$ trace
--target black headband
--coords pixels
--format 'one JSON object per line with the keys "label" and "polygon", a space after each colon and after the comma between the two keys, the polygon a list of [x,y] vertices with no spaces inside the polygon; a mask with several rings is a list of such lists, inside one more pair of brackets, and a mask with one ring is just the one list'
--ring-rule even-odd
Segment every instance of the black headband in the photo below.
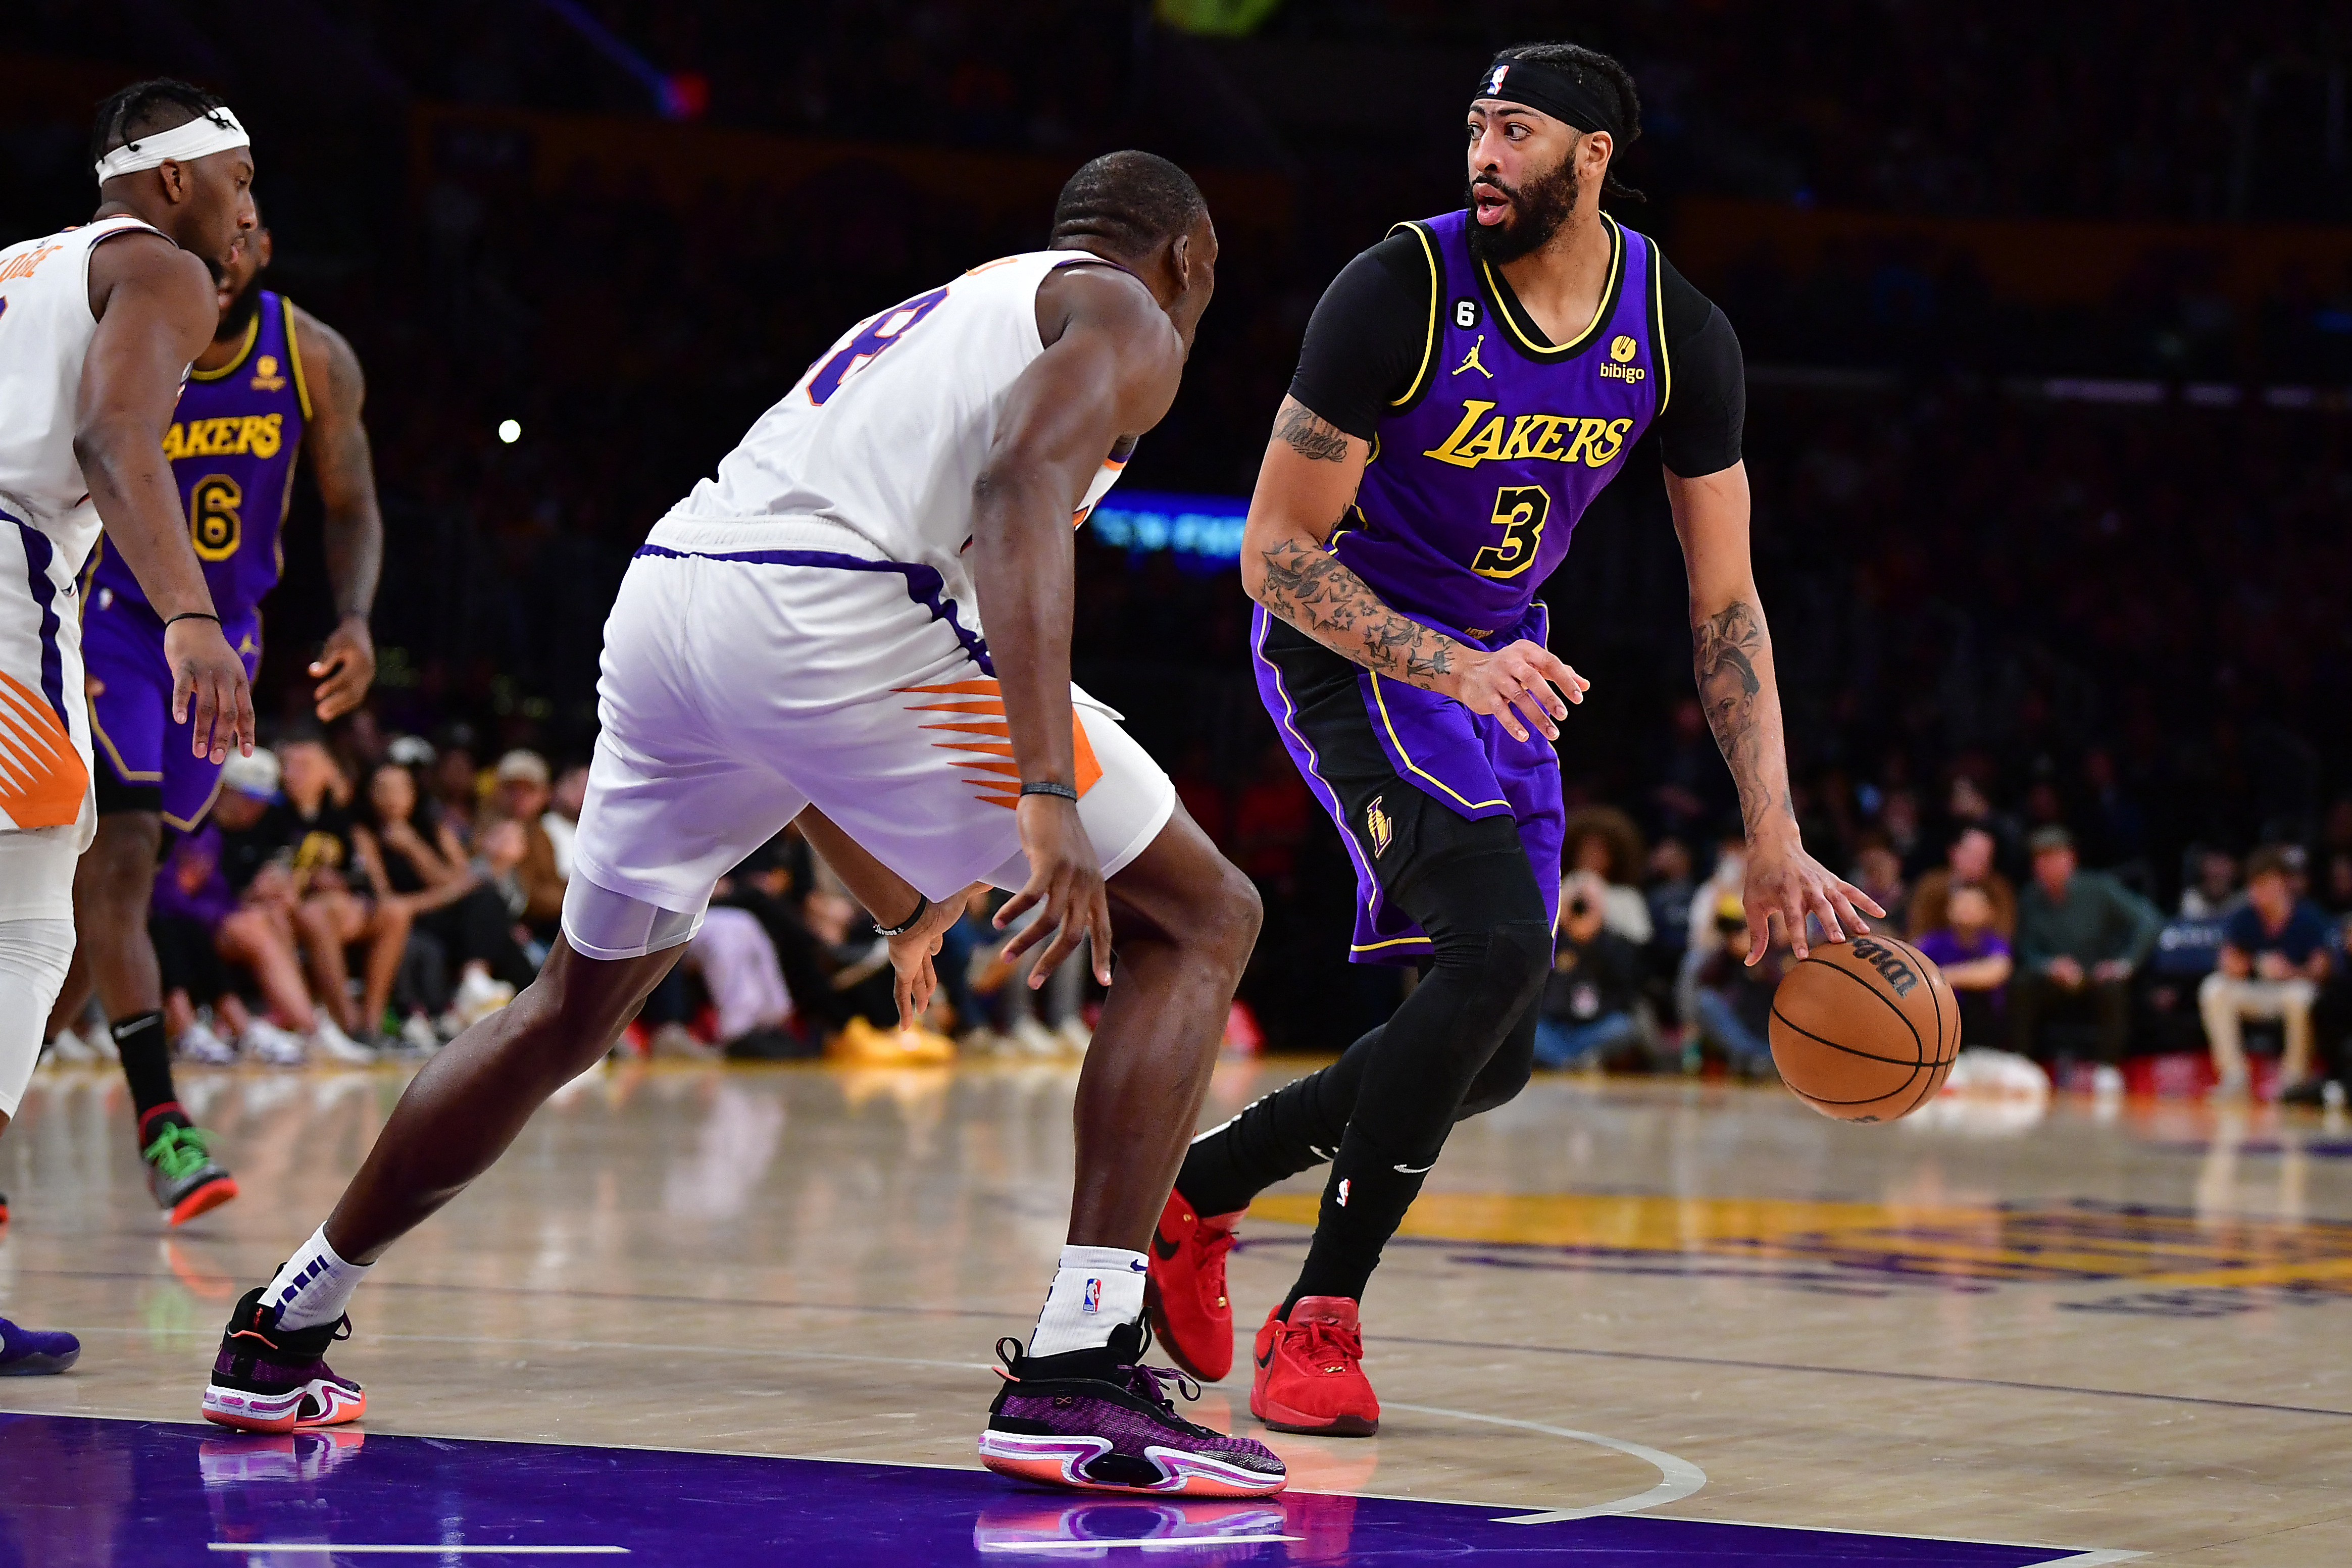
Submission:
{"label": "black headband", "polygon": [[1606,131],[1622,148],[1624,139],[1612,84],[1595,80],[1583,67],[1557,65],[1537,60],[1503,57],[1492,62],[1473,96],[1474,100],[1497,99],[1533,108],[1581,131]]}

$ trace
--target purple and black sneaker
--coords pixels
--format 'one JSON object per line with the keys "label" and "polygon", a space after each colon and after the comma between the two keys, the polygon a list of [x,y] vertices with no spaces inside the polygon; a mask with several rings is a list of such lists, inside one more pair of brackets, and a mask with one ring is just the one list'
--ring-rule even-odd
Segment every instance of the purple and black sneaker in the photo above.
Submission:
{"label": "purple and black sneaker", "polygon": [[201,1407],[206,1420],[239,1430],[274,1434],[331,1427],[357,1420],[365,1413],[365,1396],[359,1384],[333,1373],[322,1358],[330,1344],[350,1336],[349,1317],[303,1329],[285,1330],[278,1327],[278,1307],[262,1301],[267,1286],[249,1291],[239,1301],[227,1326]]}
{"label": "purple and black sneaker", "polygon": [[5,1319],[0,1319],[0,1376],[52,1375],[65,1372],[76,1363],[81,1348],[77,1338],[68,1333],[25,1329]]}
{"label": "purple and black sneaker", "polygon": [[1004,1380],[978,1447],[984,1466],[1001,1474],[1046,1485],[1092,1491],[1214,1498],[1259,1497],[1281,1491],[1287,1480],[1284,1462],[1262,1443],[1202,1427],[1176,1415],[1169,1387],[1197,1399],[1199,1387],[1178,1371],[1139,1364],[1149,1338],[1139,1323],[1117,1328],[1108,1348],[1029,1357],[1017,1339],[1000,1340],[998,1347]]}

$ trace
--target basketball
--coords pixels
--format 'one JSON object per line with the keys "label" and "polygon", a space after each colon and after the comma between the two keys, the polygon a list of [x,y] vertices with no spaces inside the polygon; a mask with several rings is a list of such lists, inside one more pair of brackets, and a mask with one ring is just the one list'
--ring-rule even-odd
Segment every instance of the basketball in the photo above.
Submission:
{"label": "basketball", "polygon": [[1932,1100],[1948,1074],[1960,1044],[1958,1000],[1936,965],[1916,948],[1890,936],[1866,934],[1844,943],[1821,943],[1783,977],[1775,993],[1768,1034],[1774,1063],[1788,1088],[1812,1109],[1834,1119],[1861,1123],[1893,1122]]}

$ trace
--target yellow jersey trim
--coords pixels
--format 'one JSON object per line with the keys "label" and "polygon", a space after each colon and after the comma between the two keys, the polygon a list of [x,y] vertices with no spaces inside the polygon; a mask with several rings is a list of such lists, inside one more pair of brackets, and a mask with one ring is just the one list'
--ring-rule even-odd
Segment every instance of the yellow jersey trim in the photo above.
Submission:
{"label": "yellow jersey trim", "polygon": [[211,371],[190,370],[189,380],[207,382],[221,380],[235,372],[246,362],[257,340],[260,314],[258,308],[248,323],[243,340],[235,357],[226,364]]}
{"label": "yellow jersey trim", "polygon": [[298,396],[299,406],[306,424],[312,419],[312,406],[307,385],[295,322],[295,308],[291,301],[280,295],[280,311],[291,375]]}
{"label": "yellow jersey trim", "polygon": [[1418,766],[1405,748],[1394,727],[1381,689],[1381,677],[1377,672],[1368,672],[1370,675],[1374,696],[1391,743],[1410,771],[1461,803],[1467,810],[1476,810],[1496,806],[1508,808],[1508,801],[1499,798],[1486,801],[1473,802]]}
{"label": "yellow jersey trim", "polygon": [[1647,242],[1654,350],[1659,369],[1659,386],[1653,417],[1654,421],[1665,412],[1672,392],[1672,372],[1663,310],[1663,266],[1661,250],[1654,237]]}
{"label": "yellow jersey trim", "polygon": [[1413,402],[1424,391],[1432,375],[1439,337],[1438,314],[1440,295],[1444,292],[1442,265],[1433,237],[1423,225],[1415,221],[1397,224],[1388,232],[1392,235],[1400,229],[1411,231],[1421,244],[1430,272],[1430,299],[1422,361],[1403,395],[1389,402],[1391,408],[1403,408]]}
{"label": "yellow jersey trim", "polygon": [[1495,314],[1501,319],[1507,333],[1522,351],[1541,361],[1554,361],[1570,357],[1587,350],[1612,312],[1622,285],[1626,246],[1622,228],[1605,212],[1600,214],[1611,235],[1612,246],[1608,277],[1594,312],[1587,326],[1566,345],[1549,346],[1537,342],[1521,324],[1514,309],[1517,298],[1504,288],[1490,263],[1480,259],[1478,266]]}

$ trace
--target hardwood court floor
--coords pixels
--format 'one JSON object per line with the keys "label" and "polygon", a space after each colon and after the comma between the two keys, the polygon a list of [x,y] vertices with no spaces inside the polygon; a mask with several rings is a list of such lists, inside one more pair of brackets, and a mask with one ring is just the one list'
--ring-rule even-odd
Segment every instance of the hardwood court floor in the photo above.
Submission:
{"label": "hardwood court floor", "polygon": [[[1367,1300],[1368,1366],[1387,1408],[1377,1440],[1275,1438],[1299,1490],[1477,1501],[1524,1514],[1637,1505],[1653,1517],[2143,1552],[2168,1564],[2307,1564],[2352,1562],[2352,1136],[2339,1118],[2137,1103],[2107,1115],[2064,1098],[2035,1126],[1930,1113],[1893,1127],[1833,1125],[1774,1090],[1542,1077],[1514,1104],[1459,1129]],[[352,1306],[359,1336],[333,1359],[370,1388],[366,1431],[971,1467],[996,1335],[1026,1333],[1060,1240],[1069,1179],[1072,1067],[989,1065],[926,1071],[628,1067],[597,1071],[569,1088],[475,1189],[389,1256]],[[83,1363],[68,1376],[0,1381],[0,1410],[188,1422],[226,1307],[319,1221],[404,1084],[396,1071],[185,1071],[187,1096],[243,1184],[242,1199],[168,1236],[145,1195],[115,1073],[81,1068],[40,1075],[0,1151],[14,1220],[0,1235],[0,1313],[84,1335]],[[1261,1200],[1231,1270],[1244,1335],[1280,1295],[1302,1250],[1317,1184],[1303,1179]],[[1215,1122],[1307,1064],[1223,1066],[1206,1115]],[[1195,1416],[1255,1430],[1240,1376],[1211,1388]]]}

